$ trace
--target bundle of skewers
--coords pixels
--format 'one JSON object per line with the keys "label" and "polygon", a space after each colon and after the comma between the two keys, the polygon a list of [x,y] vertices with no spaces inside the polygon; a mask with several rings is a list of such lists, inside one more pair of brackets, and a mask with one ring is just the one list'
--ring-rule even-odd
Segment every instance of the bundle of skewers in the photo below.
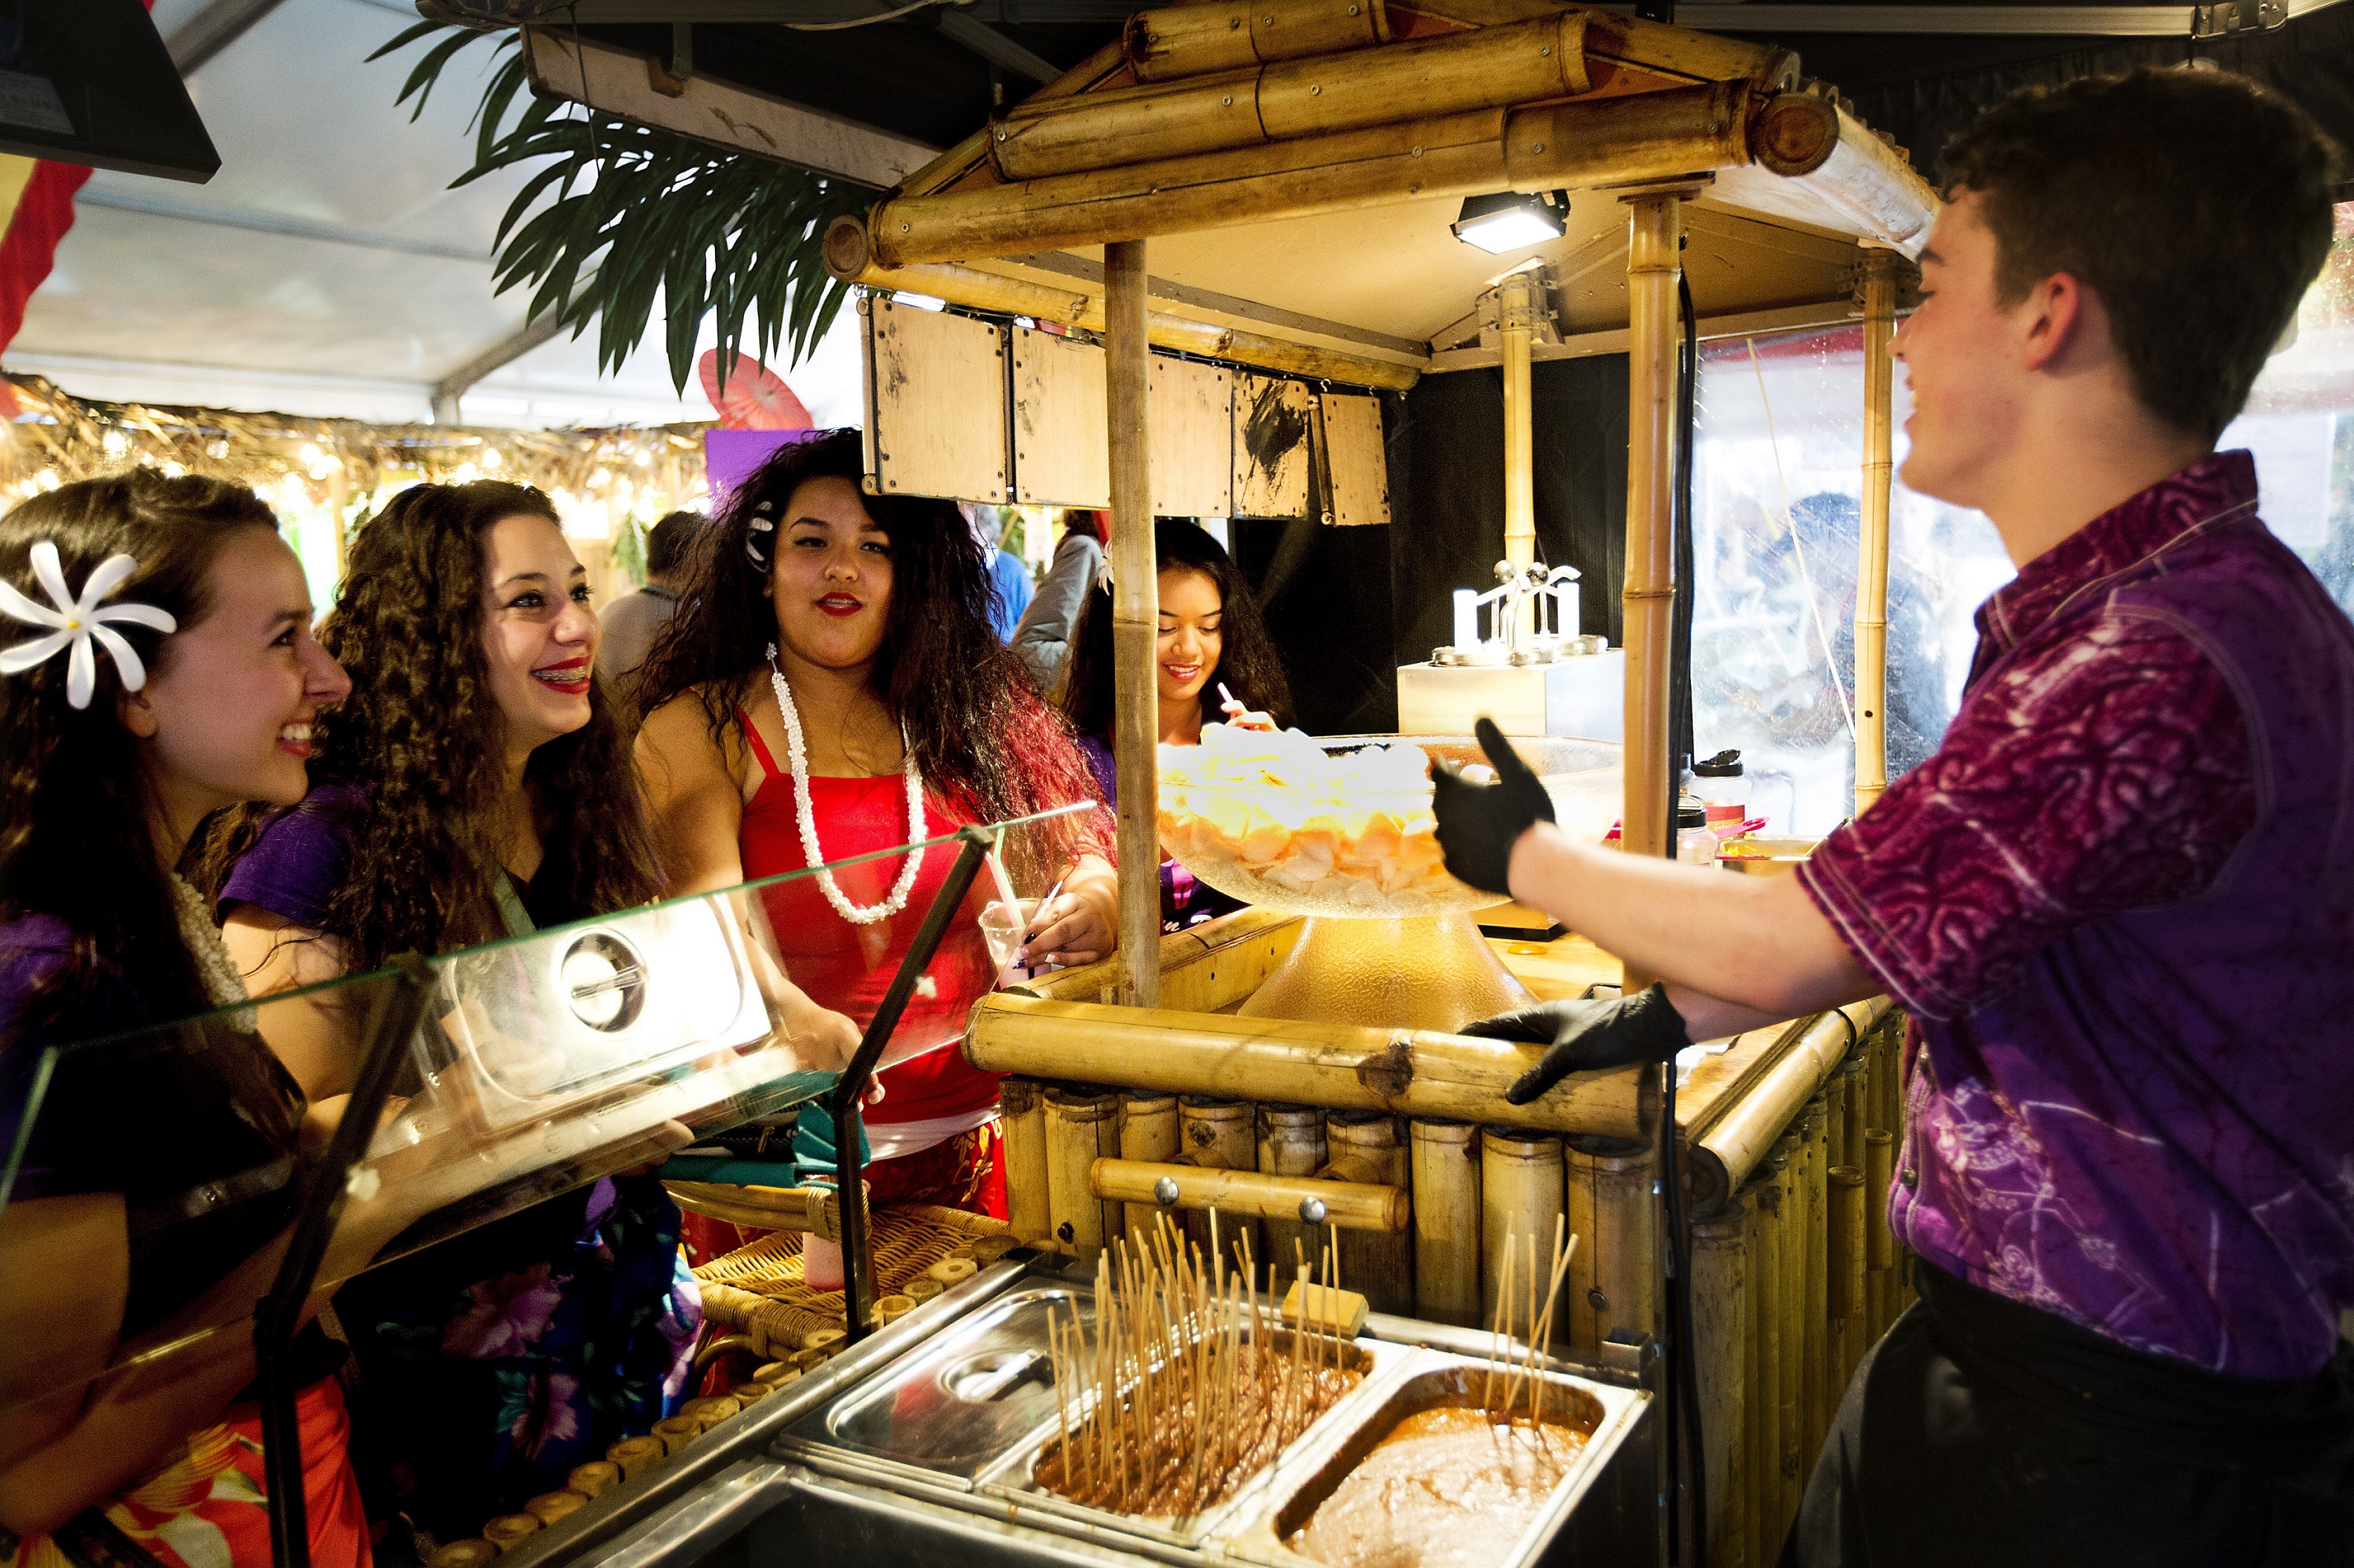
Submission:
{"label": "bundle of skewers", "polygon": [[[1489,1361],[1482,1383],[1482,1406],[1493,1425],[1511,1428],[1524,1419],[1532,1434],[1543,1439],[1547,1382],[1540,1367],[1551,1338],[1561,1287],[1579,1238],[1564,1234],[1564,1219],[1556,1215],[1548,1282],[1539,1309],[1536,1237],[1508,1234],[1503,1251]],[[1525,1240],[1526,1266],[1519,1269],[1521,1302],[1515,1300],[1516,1259]],[[1516,1327],[1525,1334],[1516,1352],[1514,1340]],[[1516,1315],[1515,1306],[1524,1304],[1525,1311]]]}
{"label": "bundle of skewers", "polygon": [[[1050,1319],[1048,1338],[1060,1416],[1059,1436],[1041,1457],[1035,1478],[1047,1489],[1088,1506],[1146,1518],[1188,1518],[1208,1510],[1264,1468],[1362,1379],[1353,1343],[1320,1322],[1283,1323],[1278,1305],[1259,1290],[1246,1230],[1241,1239],[1239,1271],[1221,1263],[1214,1213],[1209,1261],[1162,1218],[1150,1243],[1131,1246],[1124,1237],[1098,1259],[1092,1334],[1075,1310],[1067,1325]],[[1299,1300],[1309,1300],[1310,1268],[1303,1255],[1295,1259]],[[1326,1246],[1321,1278],[1334,1283],[1334,1255]]]}

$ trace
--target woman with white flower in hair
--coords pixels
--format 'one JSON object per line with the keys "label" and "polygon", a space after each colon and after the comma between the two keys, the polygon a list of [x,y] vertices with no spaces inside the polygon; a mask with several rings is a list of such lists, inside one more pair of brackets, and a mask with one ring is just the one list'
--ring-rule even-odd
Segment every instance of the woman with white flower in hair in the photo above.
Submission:
{"label": "woman with white flower in hair", "polygon": [[[297,802],[305,792],[311,721],[350,690],[343,670],[313,641],[305,577],[267,506],[244,486],[142,471],[63,486],[0,517],[0,1148],[20,1154],[0,1229],[0,1563],[91,1560],[267,1563],[270,1549],[249,1333],[218,1332],[140,1370],[100,1375],[189,1330],[241,1319],[273,1280],[292,1211],[304,1100],[254,1036],[228,1026],[180,1032],[170,1046],[100,1047],[60,1055],[30,1118],[43,1051],[189,1016],[244,999],[203,901],[175,872],[189,839],[210,812],[244,801]],[[365,1565],[370,1557],[328,1340],[307,1329],[315,1378],[299,1397],[312,1561]],[[346,1230],[368,1253],[410,1218],[358,1205]],[[364,1263],[339,1241],[329,1277]]]}

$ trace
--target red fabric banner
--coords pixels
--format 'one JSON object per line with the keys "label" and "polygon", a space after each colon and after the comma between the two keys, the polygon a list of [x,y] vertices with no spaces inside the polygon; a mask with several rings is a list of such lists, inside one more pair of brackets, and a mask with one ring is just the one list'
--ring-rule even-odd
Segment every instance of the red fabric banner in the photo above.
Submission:
{"label": "red fabric banner", "polygon": [[27,301],[50,273],[57,248],[74,222],[73,196],[91,175],[90,167],[43,161],[37,165],[0,241],[0,352],[5,352],[21,327]]}

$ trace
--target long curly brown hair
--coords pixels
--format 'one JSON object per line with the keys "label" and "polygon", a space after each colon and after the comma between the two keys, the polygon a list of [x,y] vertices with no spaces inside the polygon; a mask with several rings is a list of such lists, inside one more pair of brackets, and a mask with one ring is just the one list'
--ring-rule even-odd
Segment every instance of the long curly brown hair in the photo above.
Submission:
{"label": "long curly brown hair", "polygon": [[[68,959],[19,1001],[17,1027],[28,1038],[58,1039],[90,1032],[75,1019],[108,969],[132,980],[145,1014],[157,1021],[199,1012],[212,1005],[179,930],[168,867],[159,862],[151,823],[154,805],[136,742],[116,715],[122,677],[111,657],[96,659],[96,687],[88,706],[74,708],[67,699],[68,660],[61,655],[0,681],[0,922],[47,914],[70,932]],[[76,591],[108,556],[128,553],[140,567],[115,592],[114,600],[154,605],[190,630],[210,611],[209,571],[221,546],[240,530],[278,526],[270,509],[242,484],[138,470],[69,484],[24,502],[0,519],[0,575],[39,605],[48,602],[28,565],[34,544],[54,542],[68,587]],[[171,639],[142,625],[116,623],[153,675],[169,667]],[[119,1028],[127,1021],[111,1011],[103,1028]]]}
{"label": "long curly brown hair", "polygon": [[[1223,683],[1247,707],[1268,714],[1281,726],[1292,722],[1292,705],[1283,664],[1251,592],[1229,553],[1205,530],[1183,519],[1159,518],[1154,528],[1157,571],[1193,570],[1209,577],[1220,592],[1222,654],[1204,685],[1205,720],[1215,716],[1216,684]],[[1078,732],[1109,740],[1114,720],[1112,602],[1108,588],[1090,588],[1074,632],[1059,695],[1062,709]]]}
{"label": "long curly brown hair", "polygon": [[[868,496],[864,504],[889,536],[894,587],[872,687],[906,734],[915,760],[934,795],[986,821],[1002,820],[1094,797],[1098,793],[1066,724],[1038,695],[1018,659],[998,640],[988,617],[991,590],[982,552],[952,501]],[[747,552],[755,522],[785,515],[795,489],[822,476],[860,481],[864,461],[858,431],[842,429],[784,446],[740,485],[715,525],[702,530],[680,589],[680,603],[641,669],[639,694],[647,711],[685,693],[700,701],[716,743],[742,727],[737,713],[748,673],[761,666],[778,633],[774,607],[764,592],[771,574]],[[1056,859],[1081,846],[1109,856],[1110,818],[1100,811],[1092,819],[1031,834],[1021,857]],[[772,559],[777,534],[762,531],[758,547]]]}
{"label": "long curly brown hair", "polygon": [[[326,913],[324,929],[346,944],[355,968],[372,966],[401,952],[431,953],[496,939],[506,933],[493,890],[502,869],[493,835],[504,787],[504,722],[491,691],[483,651],[484,535],[501,520],[524,514],[558,521],[554,504],[536,488],[483,480],[461,485],[418,484],[397,494],[352,540],[345,583],[319,639],[353,677],[353,694],[313,723],[313,785],[357,786],[365,800],[348,812],[352,860]],[[614,699],[600,678],[592,685],[590,722],[532,752],[524,780],[540,820],[546,855],[534,883],[583,915],[613,911],[657,897],[663,885],[628,741]],[[205,858],[215,885],[264,823],[251,811]]]}

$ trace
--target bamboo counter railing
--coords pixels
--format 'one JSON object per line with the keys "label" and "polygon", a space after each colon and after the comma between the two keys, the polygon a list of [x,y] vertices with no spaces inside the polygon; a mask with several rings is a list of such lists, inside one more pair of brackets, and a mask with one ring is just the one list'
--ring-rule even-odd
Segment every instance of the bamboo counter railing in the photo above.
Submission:
{"label": "bamboo counter railing", "polygon": [[[1658,1218],[1658,1075],[1635,1069],[1575,1075],[1528,1107],[1509,1107],[1500,1091],[1541,1048],[1431,1033],[1240,1017],[1235,1011],[1289,952],[1298,921],[1249,909],[1161,941],[1161,1006],[1112,1005],[1125,970],[1115,962],[1057,972],[984,1001],[964,1046],[973,1065],[1002,1073],[1011,1227],[1024,1241],[1086,1257],[1168,1212],[1206,1249],[1214,1209],[1225,1250],[1247,1233],[1256,1257],[1317,1256],[1320,1238],[1335,1245],[1343,1287],[1365,1293],[1375,1310],[1461,1324],[1490,1312],[1506,1236],[1549,1235],[1557,1217],[1578,1237],[1554,1341],[1561,1353],[1594,1358],[1612,1335],[1655,1335],[1664,1284]],[[1689,1069],[1678,1094],[1676,1130],[1690,1203],[1696,1356],[1701,1380],[1714,1564],[1765,1564],[1778,1548],[1814,1454],[1857,1361],[1910,1298],[1906,1264],[1884,1220],[1898,1116],[1896,1015],[1878,1000],[1741,1035]],[[1540,997],[1572,995],[1617,978],[1616,961],[1576,939],[1492,944]]]}

